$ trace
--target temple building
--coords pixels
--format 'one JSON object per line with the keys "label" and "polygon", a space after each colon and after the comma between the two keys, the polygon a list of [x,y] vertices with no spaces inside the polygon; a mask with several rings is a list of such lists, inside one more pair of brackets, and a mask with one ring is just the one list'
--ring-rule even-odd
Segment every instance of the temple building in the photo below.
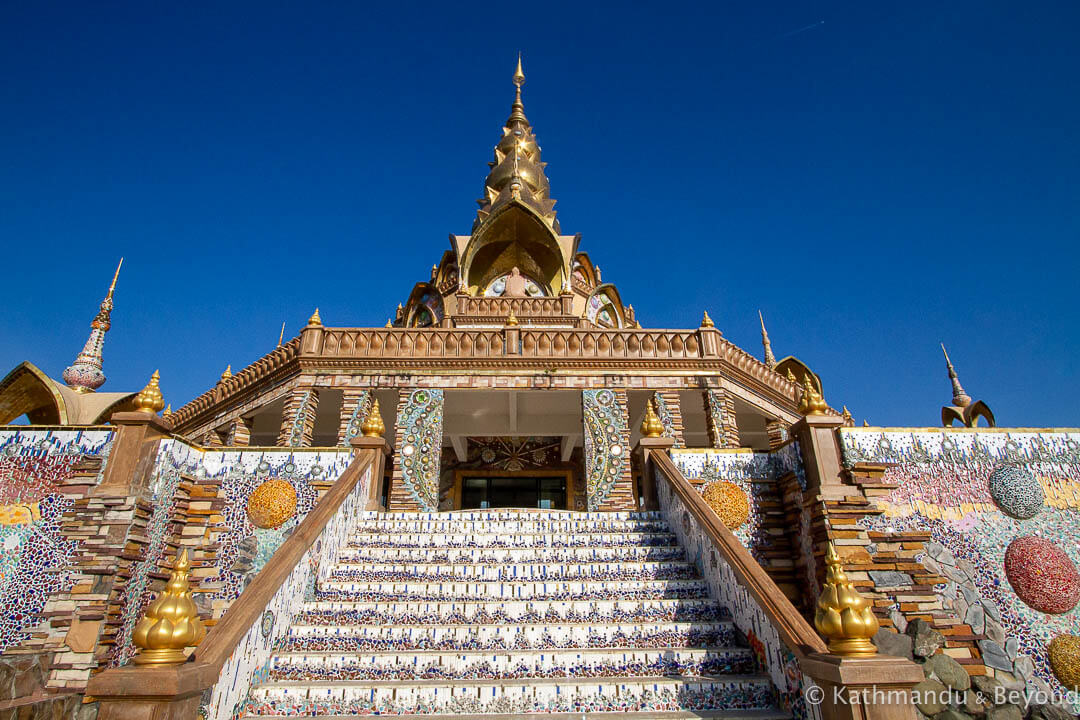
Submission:
{"label": "temple building", "polygon": [[[27,360],[0,382],[0,717],[154,718],[414,714],[453,716],[627,712],[639,717],[718,717],[749,710],[757,718],[904,718],[1019,713],[1047,719],[1080,708],[1062,693],[1080,686],[1080,430],[998,428],[990,407],[967,394],[947,353],[944,358],[952,396],[931,428],[858,427],[845,406],[829,406],[821,377],[794,355],[777,360],[762,316],[760,357],[730,343],[705,311],[697,328],[646,329],[588,252],[588,238],[564,232],[522,94],[525,78],[519,58],[511,102],[468,234],[452,234],[382,328],[352,327],[315,309],[300,332],[243,369],[227,368],[212,387],[174,410],[162,396],[156,371],[144,389],[103,393],[105,345],[121,268],[117,268],[82,351],[57,381]],[[834,700],[813,701],[814,688],[917,690],[915,698],[853,709]],[[941,686],[945,700],[922,697]]]}

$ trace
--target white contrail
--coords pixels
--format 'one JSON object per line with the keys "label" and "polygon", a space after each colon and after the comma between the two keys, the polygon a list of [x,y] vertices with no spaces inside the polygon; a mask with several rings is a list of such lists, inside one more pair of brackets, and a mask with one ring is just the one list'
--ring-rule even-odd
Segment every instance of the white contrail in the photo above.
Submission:
{"label": "white contrail", "polygon": [[812,24],[789,32],[781,35],[777,36],[777,39],[785,38],[810,30],[826,23],[823,19],[817,22]]}

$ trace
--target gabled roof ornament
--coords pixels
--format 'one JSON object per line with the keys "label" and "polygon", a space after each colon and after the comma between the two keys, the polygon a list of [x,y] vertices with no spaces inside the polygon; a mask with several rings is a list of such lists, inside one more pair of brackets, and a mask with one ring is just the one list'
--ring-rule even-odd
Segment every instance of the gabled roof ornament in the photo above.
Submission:
{"label": "gabled roof ornament", "polygon": [[941,413],[943,427],[950,427],[957,421],[966,427],[977,427],[979,417],[983,418],[989,427],[996,427],[996,421],[988,406],[982,400],[973,402],[971,397],[965,391],[960,383],[957,372],[953,366],[943,343],[941,345],[946,362],[947,371],[952,387],[952,406],[942,406]]}
{"label": "gabled roof ornament", "polygon": [[76,392],[83,393],[95,392],[107,380],[102,370],[102,355],[105,333],[111,328],[111,312],[113,308],[113,296],[123,259],[121,258],[106,296],[100,305],[99,311],[91,323],[92,330],[83,348],[72,365],[63,370],[62,377],[66,384]]}

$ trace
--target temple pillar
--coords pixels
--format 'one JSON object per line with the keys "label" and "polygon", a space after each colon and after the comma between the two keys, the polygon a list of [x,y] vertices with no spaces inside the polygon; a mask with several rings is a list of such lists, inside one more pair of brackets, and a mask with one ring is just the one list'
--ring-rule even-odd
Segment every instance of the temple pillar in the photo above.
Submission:
{"label": "temple pillar", "polygon": [[681,409],[680,396],[678,390],[663,390],[654,392],[656,411],[664,428],[663,437],[672,439],[674,448],[685,448],[683,419]]}
{"label": "temple pillar", "polygon": [[582,399],[586,486],[588,510],[617,511],[635,510],[636,506],[630,460],[630,435],[628,423],[627,394],[625,389],[605,389],[596,390],[582,390]]}
{"label": "temple pillar", "polygon": [[346,389],[343,393],[343,397],[337,445],[342,446],[348,446],[353,438],[362,435],[361,427],[371,406],[371,391],[364,389]]}
{"label": "temple pillar", "polygon": [[225,444],[231,447],[245,447],[250,445],[251,429],[251,420],[241,417],[237,417],[230,425],[227,442]]}
{"label": "temple pillar", "polygon": [[436,512],[439,505],[439,487],[443,421],[444,393],[442,389],[420,388],[400,391],[396,419],[396,451],[393,458],[393,471],[387,509],[393,511]]}
{"label": "temple pillar", "polygon": [[766,422],[766,429],[768,436],[769,446],[770,450],[775,450],[790,440],[791,436],[788,424],[781,420],[777,419]]}
{"label": "temple pillar", "polygon": [[704,400],[706,419],[710,445],[715,448],[737,448],[741,447],[736,419],[734,400],[724,388],[718,387],[704,390]]}
{"label": "temple pillar", "polygon": [[309,386],[295,388],[286,400],[283,411],[281,428],[279,433],[277,445],[287,447],[311,447],[319,397],[316,388]]}

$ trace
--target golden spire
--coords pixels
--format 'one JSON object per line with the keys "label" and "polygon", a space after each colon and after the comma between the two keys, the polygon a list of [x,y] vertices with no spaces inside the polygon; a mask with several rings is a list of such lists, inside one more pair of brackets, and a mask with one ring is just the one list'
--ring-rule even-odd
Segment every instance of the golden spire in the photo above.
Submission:
{"label": "golden spire", "polygon": [[392,328],[393,326],[391,321],[388,317],[388,319],[385,325],[385,328]]}
{"label": "golden spire", "polygon": [[113,296],[123,261],[121,257],[106,296],[100,304],[98,312],[91,322],[91,332],[82,350],[77,356],[73,364],[63,371],[62,378],[71,389],[78,393],[92,393],[107,381],[102,370],[103,362],[103,348],[105,335],[111,327],[111,312],[113,308]]}
{"label": "golden spire", "polygon": [[378,399],[373,397],[372,404],[364,421],[361,427],[361,431],[364,437],[382,437],[385,431],[385,426],[382,419]]}
{"label": "golden spire", "polygon": [[646,412],[641,425],[640,429],[642,436],[650,438],[658,438],[663,435],[664,427],[653,407],[653,400],[651,397],[646,406]]}
{"label": "golden spire", "polygon": [[863,426],[864,427],[870,427],[870,425],[867,419],[864,419]]}
{"label": "golden spire", "polygon": [[790,367],[787,367],[787,374],[786,378],[789,382],[793,383],[797,383],[797,379]]}
{"label": "golden spire", "polygon": [[515,96],[510,115],[502,130],[503,135],[495,148],[493,161],[489,163],[490,170],[485,182],[483,197],[477,201],[480,207],[473,225],[473,236],[497,208],[510,203],[515,203],[524,206],[556,234],[561,233],[554,209],[555,201],[550,198],[550,186],[544,171],[545,164],[541,159],[540,148],[525,115],[521,95],[521,88],[525,81],[520,55],[513,77]]}
{"label": "golden spire", "polygon": [[183,663],[186,659],[184,648],[198,645],[206,633],[205,627],[199,617],[188,582],[190,568],[187,549],[180,552],[165,589],[148,607],[133,632],[132,639],[139,650],[132,662],[141,665],[163,665]]}
{"label": "golden spire", "polygon": [[759,308],[759,317],[761,328],[762,339],[764,351],[764,363],[771,368],[776,366],[776,360],[771,348],[770,340],[765,327],[761,310]]}
{"label": "golden spire", "polygon": [[798,408],[798,412],[804,415],[824,415],[827,408],[827,405],[822,396],[815,388],[809,374],[803,377],[803,390]]}
{"label": "golden spire", "polygon": [[855,424],[853,416],[844,404],[842,412],[842,416],[846,427],[854,427]]}
{"label": "golden spire", "polygon": [[856,656],[869,656],[877,654],[877,649],[870,640],[880,627],[868,600],[862,597],[847,578],[832,542],[827,547],[826,560],[827,576],[816,607],[815,625],[819,633],[828,640],[828,649],[837,655]]}
{"label": "golden spire", "polygon": [[220,378],[219,382],[223,382],[231,378],[233,375],[231,371],[231,364],[228,364],[226,368],[223,372]]}
{"label": "golden spire", "polygon": [[279,336],[279,340],[277,346],[280,347],[283,343],[283,338],[285,326],[285,321],[283,321],[281,328],[281,330]]}
{"label": "golden spire", "polygon": [[319,308],[316,308],[314,312],[308,321],[308,325],[321,326],[322,324],[321,318],[319,312]]}
{"label": "golden spire", "polygon": [[512,308],[511,309],[510,313],[506,321],[506,326],[518,326],[519,322]]}
{"label": "golden spire", "polygon": [[171,403],[166,406],[166,407],[162,414],[163,419],[171,420],[173,416],[173,412],[171,408]]}
{"label": "golden spire", "polygon": [[966,407],[971,404],[971,398],[964,390],[961,385],[956,372],[950,360],[944,345],[942,342],[941,346],[946,360],[948,376],[951,381],[953,397],[953,405],[962,408]]}
{"label": "golden spire", "polygon": [[713,328],[715,327],[713,322],[707,311],[705,311],[701,323],[700,328]]}
{"label": "golden spire", "polygon": [[164,408],[165,404],[163,398],[159,385],[159,371],[155,369],[148,383],[135,397],[133,403],[137,411],[153,415]]}

